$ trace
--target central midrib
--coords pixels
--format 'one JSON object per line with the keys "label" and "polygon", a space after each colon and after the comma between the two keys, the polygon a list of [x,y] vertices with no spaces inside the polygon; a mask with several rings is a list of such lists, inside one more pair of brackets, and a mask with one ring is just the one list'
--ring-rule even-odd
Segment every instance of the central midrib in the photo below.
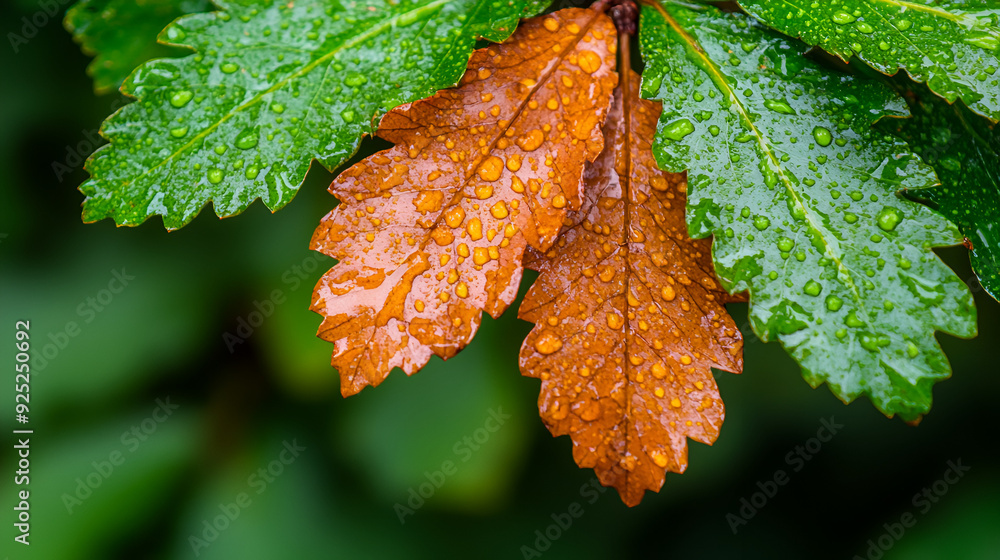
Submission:
{"label": "central midrib", "polygon": [[713,82],[721,89],[728,94],[731,101],[737,108],[741,118],[750,129],[756,138],[758,146],[772,164],[772,169],[776,169],[786,191],[803,209],[809,227],[818,234],[824,249],[824,253],[835,262],[845,281],[852,291],[856,302],[863,310],[867,311],[859,290],[855,283],[851,272],[838,255],[833,252],[822,233],[822,229],[817,226],[810,210],[803,202],[801,198],[795,190],[794,186],[775,156],[770,149],[762,134],[750,118],[747,111],[714,63],[707,55],[697,40],[689,34],[680,25],[659,3],[654,3],[653,6],[667,22],[682,38],[691,51],[703,62],[703,68],[710,70],[710,76]]}

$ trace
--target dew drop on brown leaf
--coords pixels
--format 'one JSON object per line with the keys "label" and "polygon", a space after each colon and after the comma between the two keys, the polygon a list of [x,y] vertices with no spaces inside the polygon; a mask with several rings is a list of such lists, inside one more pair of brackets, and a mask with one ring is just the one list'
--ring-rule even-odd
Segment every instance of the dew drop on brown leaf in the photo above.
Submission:
{"label": "dew drop on brown leaf", "polygon": [[713,272],[710,240],[690,240],[685,221],[685,176],[658,171],[650,147],[661,105],[638,98],[638,76],[629,70],[627,87],[618,88],[604,129],[606,148],[586,171],[582,207],[567,217],[568,226],[547,253],[529,251],[525,265],[541,273],[521,304],[520,317],[536,324],[521,347],[520,364],[524,375],[542,379],[539,407],[543,420],[554,435],[571,435],[575,461],[582,467],[593,467],[603,485],[616,487],[626,505],[637,505],[646,490],[659,491],[667,471],[682,472],[687,464],[687,437],[710,445],[718,435],[725,411],[710,368],[739,372],[742,368],[742,338],[723,304],[735,300],[718,286]]}
{"label": "dew drop on brown leaf", "polygon": [[316,285],[311,308],[325,317],[317,335],[335,344],[332,363],[340,372],[342,393],[346,396],[381,382],[395,366],[412,375],[435,354],[447,359],[469,343],[478,327],[483,310],[497,317],[516,297],[526,245],[545,250],[555,241],[568,209],[579,206],[584,163],[594,160],[603,148],[602,128],[617,79],[615,71],[616,32],[608,17],[588,9],[567,9],[523,22],[507,42],[475,51],[458,87],[394,109],[382,118],[377,135],[395,144],[342,172],[329,189],[342,203],[323,219],[313,236],[311,247],[340,260]]}

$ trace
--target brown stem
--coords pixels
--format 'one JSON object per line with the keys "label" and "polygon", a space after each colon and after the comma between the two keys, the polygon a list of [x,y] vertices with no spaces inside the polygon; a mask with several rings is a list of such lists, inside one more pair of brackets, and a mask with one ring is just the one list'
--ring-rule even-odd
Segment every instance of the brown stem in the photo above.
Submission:
{"label": "brown stem", "polygon": [[611,0],[610,15],[614,23],[619,34],[623,36],[636,35],[639,12],[638,6],[634,0]]}

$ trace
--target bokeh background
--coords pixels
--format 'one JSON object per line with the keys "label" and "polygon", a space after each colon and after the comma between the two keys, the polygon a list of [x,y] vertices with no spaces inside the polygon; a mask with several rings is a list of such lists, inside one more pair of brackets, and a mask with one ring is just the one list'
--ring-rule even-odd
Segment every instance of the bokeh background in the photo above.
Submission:
{"label": "bokeh background", "polygon": [[[883,416],[864,398],[846,407],[824,387],[811,390],[780,346],[758,342],[748,328],[744,374],[716,373],[728,413],[720,438],[713,447],[691,442],[689,472],[668,475],[663,489],[630,510],[614,492],[581,491],[595,476],[573,464],[570,438],[552,438],[537,415],[538,381],[519,376],[516,351],[531,326],[509,313],[497,321],[486,318],[472,346],[447,363],[436,358],[413,378],[397,371],[381,386],[344,400],[329,361],[330,346],[314,336],[320,317],[307,310],[312,286],[333,261],[307,250],[311,232],[335,201],[324,189],[333,175],[315,165],[295,201],[274,216],[258,202],[242,216],[220,221],[207,209],[190,225],[169,235],[155,219],[138,228],[117,228],[109,221],[84,226],[80,219],[82,161],[103,118],[122,102],[117,94],[96,96],[84,69],[89,62],[61,25],[60,14],[17,50],[0,44],[0,359],[6,378],[0,385],[0,481],[1,557],[15,559],[531,558],[526,545],[546,558],[865,558],[873,539],[892,544],[884,559],[1000,559],[1000,459],[995,414],[1000,388],[996,355],[1000,317],[998,304],[978,291],[980,336],[970,341],[939,337],[954,366],[953,378],[936,386],[934,410],[917,428]],[[76,321],[80,332],[33,369],[31,391],[31,547],[15,544],[14,513],[14,321],[29,318],[36,353]],[[733,534],[729,518],[781,468],[791,479]],[[401,524],[397,508],[447,460],[458,469]],[[785,456],[808,442],[831,416],[843,428],[795,473]],[[925,511],[911,497],[942,479],[950,461],[960,460],[971,469]],[[196,552],[191,542],[242,491],[252,500],[235,519]],[[277,290],[285,298],[232,353],[224,340]],[[3,34],[16,31],[40,6],[32,0],[14,0],[0,7]],[[306,448],[266,485],[250,476],[279,458],[285,441]],[[97,312],[82,311],[123,270],[134,279]],[[460,442],[484,427],[493,409],[510,417],[475,450]],[[939,251],[964,279],[972,276],[964,248]],[[918,521],[896,540],[883,535],[907,511]],[[89,475],[101,485],[69,508],[66,501]],[[576,501],[584,513],[566,529],[550,528]],[[152,421],[154,408],[167,400],[178,408],[162,422]],[[153,429],[142,442],[121,436],[142,422]],[[101,464],[118,451],[125,460],[105,477]],[[738,324],[746,325],[746,305],[729,306]],[[368,141],[361,155],[378,147]]]}

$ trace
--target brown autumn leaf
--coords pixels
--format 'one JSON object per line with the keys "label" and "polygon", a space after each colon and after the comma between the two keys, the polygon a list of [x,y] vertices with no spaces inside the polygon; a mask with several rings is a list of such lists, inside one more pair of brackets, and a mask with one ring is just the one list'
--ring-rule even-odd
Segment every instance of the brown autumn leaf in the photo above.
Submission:
{"label": "brown autumn leaf", "polygon": [[667,471],[682,472],[687,464],[687,437],[709,445],[716,439],[725,413],[711,367],[737,372],[742,370],[742,337],[722,304],[736,299],[717,285],[712,267],[710,240],[690,240],[684,217],[686,181],[684,175],[659,172],[650,151],[661,104],[638,98],[639,77],[632,71],[617,90],[604,130],[606,148],[586,172],[583,206],[568,216],[569,226],[545,255],[530,251],[524,266],[541,272],[520,306],[519,317],[537,324],[522,345],[520,363],[523,375],[542,379],[538,410],[553,435],[571,435],[575,461],[582,467],[593,467],[603,485],[616,487],[627,506],[638,505],[646,489],[659,491]]}
{"label": "brown autumn leaf", "polygon": [[544,250],[553,244],[569,207],[579,207],[584,164],[595,159],[604,145],[601,130],[617,79],[615,71],[616,34],[610,18],[596,11],[573,8],[524,21],[508,41],[474,52],[458,87],[392,110],[382,118],[376,135],[396,144],[343,171],[328,189],[342,202],[320,222],[310,247],[341,260],[316,285],[311,308],[325,317],[317,335],[335,344],[332,363],[340,372],[342,393],[346,396],[383,381],[395,366],[412,375],[435,354],[447,359],[470,342],[478,327],[483,310],[497,318],[516,297],[522,271],[522,256],[527,244]]}

